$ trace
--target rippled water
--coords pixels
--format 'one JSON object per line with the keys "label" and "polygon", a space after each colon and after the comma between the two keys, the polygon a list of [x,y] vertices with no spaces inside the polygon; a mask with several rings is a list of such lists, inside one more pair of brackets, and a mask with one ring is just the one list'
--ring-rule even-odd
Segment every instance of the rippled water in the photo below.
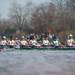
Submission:
{"label": "rippled water", "polygon": [[8,51],[2,52],[0,52],[0,75],[75,75],[75,51],[49,51],[45,50],[47,51],[41,51],[43,50],[39,51],[35,50],[30,51],[22,50],[24,51],[15,50],[17,51],[13,51],[7,52]]}

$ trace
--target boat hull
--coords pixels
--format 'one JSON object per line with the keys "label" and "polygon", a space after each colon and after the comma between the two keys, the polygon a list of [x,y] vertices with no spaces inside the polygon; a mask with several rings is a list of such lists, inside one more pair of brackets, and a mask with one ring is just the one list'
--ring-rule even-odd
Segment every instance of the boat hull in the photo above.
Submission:
{"label": "boat hull", "polygon": [[[20,47],[16,46],[18,47],[15,46],[11,47],[9,46],[4,48],[7,50],[7,49],[10,50],[75,50],[75,47],[63,47],[65,48],[57,47],[41,47],[29,46],[18,46]],[[0,47],[3,49],[3,46]]]}
{"label": "boat hull", "polygon": [[34,48],[26,47],[28,48],[23,47],[25,48],[19,48],[19,50],[75,50],[75,48],[49,48],[43,47],[45,48]]}

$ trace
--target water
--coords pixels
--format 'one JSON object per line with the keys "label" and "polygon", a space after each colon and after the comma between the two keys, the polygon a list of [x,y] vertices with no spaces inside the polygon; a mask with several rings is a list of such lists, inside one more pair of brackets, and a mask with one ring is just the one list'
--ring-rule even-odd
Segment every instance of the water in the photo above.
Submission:
{"label": "water", "polygon": [[30,51],[22,50],[24,51],[17,50],[15,51],[8,51],[0,52],[0,75],[75,75],[75,51],[67,51],[61,50],[63,51],[48,51],[50,50],[42,51],[43,50],[39,51],[35,50]]}

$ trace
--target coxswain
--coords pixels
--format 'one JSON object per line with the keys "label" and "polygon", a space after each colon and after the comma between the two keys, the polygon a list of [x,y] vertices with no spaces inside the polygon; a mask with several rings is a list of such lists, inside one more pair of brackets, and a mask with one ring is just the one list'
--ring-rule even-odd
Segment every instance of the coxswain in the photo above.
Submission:
{"label": "coxswain", "polygon": [[52,37],[53,41],[53,47],[56,47],[54,48],[59,47],[60,47],[60,43],[59,38],[58,39],[55,35]]}

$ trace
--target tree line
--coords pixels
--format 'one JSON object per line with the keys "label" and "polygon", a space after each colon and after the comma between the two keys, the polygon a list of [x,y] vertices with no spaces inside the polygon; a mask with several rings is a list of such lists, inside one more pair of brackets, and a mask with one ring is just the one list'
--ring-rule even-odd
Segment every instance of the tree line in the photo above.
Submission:
{"label": "tree line", "polygon": [[75,30],[75,0],[52,0],[52,2],[49,2],[45,3],[47,2],[37,5],[34,4],[36,3],[29,2],[24,5],[21,4],[16,2],[13,2],[10,7],[8,15],[8,19],[1,19],[2,14],[1,16],[0,14],[0,35],[11,35],[9,34],[16,35],[20,35],[32,33],[37,33],[37,34],[41,33],[39,34],[44,33],[57,33],[67,31],[75,31],[74,28]]}

